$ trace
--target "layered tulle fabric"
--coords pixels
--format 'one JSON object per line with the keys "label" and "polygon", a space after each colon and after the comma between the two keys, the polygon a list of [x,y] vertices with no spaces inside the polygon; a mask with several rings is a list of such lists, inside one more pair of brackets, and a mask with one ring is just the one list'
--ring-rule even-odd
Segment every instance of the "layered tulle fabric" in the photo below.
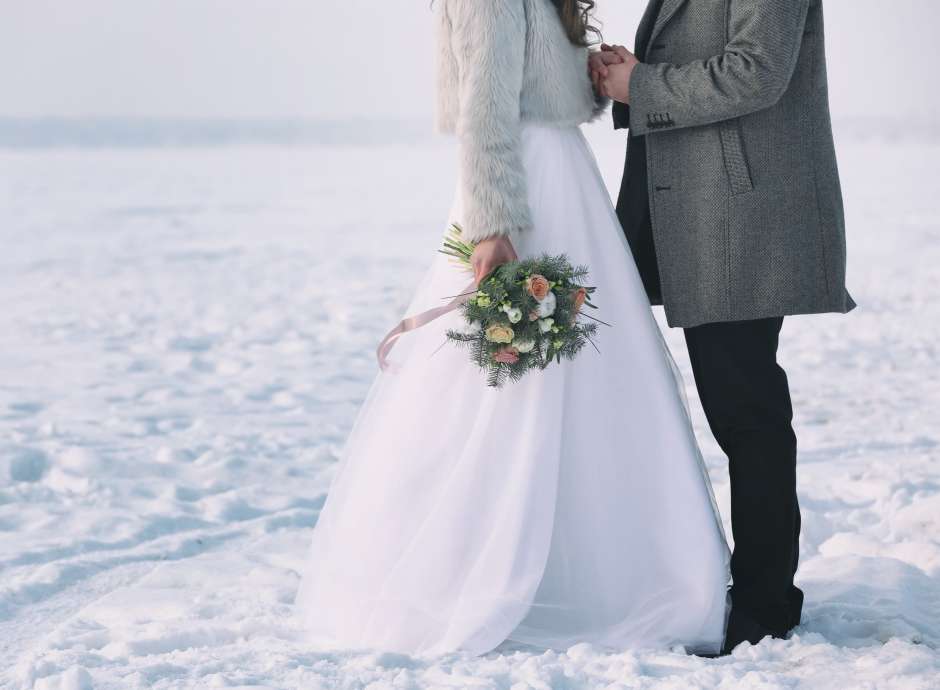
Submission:
{"label": "layered tulle fabric", "polygon": [[[481,654],[508,640],[561,650],[582,641],[616,649],[681,645],[700,651],[718,651],[725,627],[728,551],[675,374],[593,156],[579,130],[528,126],[522,133],[522,151],[535,230],[513,241],[520,256],[566,253],[573,263],[589,265],[599,317],[613,325],[601,328],[596,339],[599,353],[588,347],[576,358],[494,391],[463,350],[443,342],[446,329],[462,326],[455,312],[401,338],[391,354],[392,370],[379,374],[356,422],[316,528],[297,604],[314,646],[382,649],[417,654],[464,650]],[[466,286],[469,277],[429,246],[429,256],[436,256],[408,311],[414,313],[437,306]]]}

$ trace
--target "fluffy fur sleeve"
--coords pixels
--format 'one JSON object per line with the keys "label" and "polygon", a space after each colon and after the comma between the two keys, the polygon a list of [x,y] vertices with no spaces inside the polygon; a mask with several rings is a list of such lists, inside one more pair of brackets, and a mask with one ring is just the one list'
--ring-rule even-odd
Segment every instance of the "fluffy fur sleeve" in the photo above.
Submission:
{"label": "fluffy fur sleeve", "polygon": [[453,30],[453,48],[460,74],[457,134],[460,144],[460,172],[464,215],[461,220],[465,238],[474,242],[490,237],[528,230],[531,226],[524,172],[519,153],[520,123],[520,95],[522,90],[526,43],[526,21],[524,0],[450,0],[447,5]]}
{"label": "fluffy fur sleeve", "polygon": [[[592,121],[602,116],[611,102],[611,100],[597,91],[592,84],[591,88],[594,101],[592,112]],[[587,53],[590,57],[591,52]]]}

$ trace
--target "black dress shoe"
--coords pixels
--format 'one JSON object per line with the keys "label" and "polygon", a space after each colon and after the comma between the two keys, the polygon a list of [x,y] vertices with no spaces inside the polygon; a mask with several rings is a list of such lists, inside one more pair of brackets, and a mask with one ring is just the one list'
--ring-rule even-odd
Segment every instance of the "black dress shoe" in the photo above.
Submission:
{"label": "black dress shoe", "polygon": [[732,606],[729,618],[725,641],[720,655],[729,655],[741,642],[748,642],[755,645],[767,636],[774,636],[773,632],[758,623],[737,607]]}
{"label": "black dress shoe", "polygon": [[710,659],[714,659],[719,658],[727,655],[722,648],[722,651],[718,653],[690,652],[690,655],[702,658]]}

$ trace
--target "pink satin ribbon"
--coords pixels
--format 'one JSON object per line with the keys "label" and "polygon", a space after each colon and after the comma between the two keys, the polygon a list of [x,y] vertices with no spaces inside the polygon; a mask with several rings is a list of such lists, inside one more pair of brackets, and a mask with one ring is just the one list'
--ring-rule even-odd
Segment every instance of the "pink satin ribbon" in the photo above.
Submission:
{"label": "pink satin ribbon", "polygon": [[377,358],[381,370],[386,371],[389,366],[387,357],[398,338],[405,333],[418,329],[454,310],[468,301],[476,291],[476,282],[473,281],[446,305],[429,310],[416,315],[405,318],[384,337],[377,349]]}

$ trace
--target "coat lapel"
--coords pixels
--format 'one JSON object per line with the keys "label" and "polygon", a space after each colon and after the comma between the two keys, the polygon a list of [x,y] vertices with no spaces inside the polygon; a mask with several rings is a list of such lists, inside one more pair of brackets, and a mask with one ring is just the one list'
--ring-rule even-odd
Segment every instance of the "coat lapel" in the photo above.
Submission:
{"label": "coat lapel", "polygon": [[664,27],[672,18],[681,7],[688,0],[663,0],[662,6],[654,25],[649,41],[650,45],[652,45]]}
{"label": "coat lapel", "polygon": [[648,49],[648,42],[647,38],[650,34],[650,29],[656,18],[655,11],[659,3],[655,0],[649,0],[647,7],[637,29],[634,46],[634,52],[637,57],[643,60]]}

